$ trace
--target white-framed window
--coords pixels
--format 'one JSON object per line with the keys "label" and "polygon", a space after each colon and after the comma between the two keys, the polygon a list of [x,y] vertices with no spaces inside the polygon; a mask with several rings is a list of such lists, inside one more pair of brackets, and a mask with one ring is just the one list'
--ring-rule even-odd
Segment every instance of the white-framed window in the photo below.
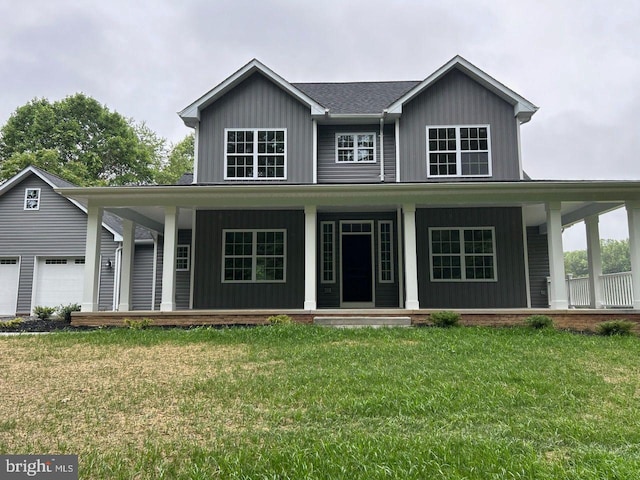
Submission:
{"label": "white-framed window", "polygon": [[40,192],[41,192],[40,188],[25,188],[24,206],[24,210],[39,210],[40,204]]}
{"label": "white-framed window", "polygon": [[494,227],[465,227],[463,228],[429,228],[430,256],[430,263],[431,281],[497,281],[495,233]]}
{"label": "white-framed window", "polygon": [[368,133],[336,133],[336,163],[376,163],[376,133],[366,132]]}
{"label": "white-framed window", "polygon": [[176,250],[176,271],[189,271],[190,267],[190,245],[177,245]]}
{"label": "white-framed window", "polygon": [[222,283],[277,283],[286,281],[286,230],[223,230],[223,258]]}
{"label": "white-framed window", "polygon": [[225,179],[254,180],[286,179],[287,173],[287,153],[286,129],[225,129]]}
{"label": "white-framed window", "polygon": [[427,126],[427,177],[487,177],[491,176],[492,167],[491,162],[490,133],[489,125],[467,125],[463,126]]}
{"label": "white-framed window", "polygon": [[393,222],[389,221],[378,221],[378,260],[379,282],[382,283],[392,283],[394,274],[393,265]]}
{"label": "white-framed window", "polygon": [[320,222],[321,238],[321,283],[335,283],[335,223],[331,221]]}

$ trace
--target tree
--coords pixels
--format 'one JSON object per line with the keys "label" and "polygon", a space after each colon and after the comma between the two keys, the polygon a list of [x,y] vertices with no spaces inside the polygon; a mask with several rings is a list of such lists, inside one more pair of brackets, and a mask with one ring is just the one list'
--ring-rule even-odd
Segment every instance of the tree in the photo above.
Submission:
{"label": "tree", "polygon": [[155,176],[156,183],[161,184],[175,184],[180,177],[185,173],[192,173],[194,164],[194,151],[195,135],[191,133],[178,143],[172,146],[166,162],[157,172]]}
{"label": "tree", "polygon": [[[631,271],[630,258],[629,243],[627,239],[623,240],[603,239],[601,243],[602,268],[604,274],[624,272]],[[564,256],[566,273],[571,274],[576,277],[588,275],[588,263],[586,250],[579,250],[577,251],[565,252]]]}
{"label": "tree", "polygon": [[117,112],[113,112],[89,96],[79,93],[52,103],[45,99],[35,99],[15,111],[0,131],[0,180],[9,178],[30,164],[41,167],[82,186],[143,184],[152,183],[155,168],[160,164],[157,145],[149,142],[149,131],[144,124],[137,127]]}

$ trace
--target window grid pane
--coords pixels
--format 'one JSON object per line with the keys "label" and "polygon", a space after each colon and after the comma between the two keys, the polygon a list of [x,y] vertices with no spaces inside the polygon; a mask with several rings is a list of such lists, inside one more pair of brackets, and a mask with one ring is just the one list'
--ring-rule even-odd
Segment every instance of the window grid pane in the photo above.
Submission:
{"label": "window grid pane", "polygon": [[226,167],[226,178],[237,179],[250,179],[285,178],[286,150],[285,130],[259,130],[227,130]]}
{"label": "window grid pane", "polygon": [[486,176],[490,174],[489,135],[489,130],[487,126],[477,126],[473,127],[433,127],[427,129],[428,176]]}
{"label": "window grid pane", "polygon": [[337,155],[336,162],[343,163],[375,162],[375,134],[370,133],[364,134],[338,134],[336,137],[336,151]]}

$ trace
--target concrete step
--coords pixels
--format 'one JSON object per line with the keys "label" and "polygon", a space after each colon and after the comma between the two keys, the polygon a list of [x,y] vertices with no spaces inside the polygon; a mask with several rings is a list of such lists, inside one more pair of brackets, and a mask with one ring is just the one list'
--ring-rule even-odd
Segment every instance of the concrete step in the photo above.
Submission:
{"label": "concrete step", "polygon": [[387,327],[407,327],[411,326],[411,321],[410,317],[376,317],[354,316],[343,317],[337,316],[333,316],[331,317],[314,317],[313,322],[316,325],[340,328],[351,328],[370,327],[374,328]]}

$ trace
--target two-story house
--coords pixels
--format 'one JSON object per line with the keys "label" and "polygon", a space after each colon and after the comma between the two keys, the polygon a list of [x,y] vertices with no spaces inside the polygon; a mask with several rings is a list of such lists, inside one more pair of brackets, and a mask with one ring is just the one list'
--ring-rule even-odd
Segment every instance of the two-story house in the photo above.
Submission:
{"label": "two-story house", "polygon": [[[161,311],[176,309],[176,285],[189,292],[191,309],[301,309],[394,308],[412,310],[423,308],[567,308],[561,233],[565,226],[587,219],[592,266],[597,277],[599,265],[598,214],[626,205],[629,215],[632,246],[640,240],[640,186],[639,182],[531,181],[523,171],[519,129],[535,114],[538,107],[459,56],[454,58],[422,81],[335,83],[291,83],[254,59],[179,113],[185,124],[195,129],[195,169],[191,185],[169,186],[60,189],[60,193],[89,205],[83,310],[96,311],[100,218],[105,210],[124,219],[120,309],[129,309],[133,225],[138,224],[163,235]],[[176,282],[176,265],[182,266],[183,282]],[[634,252],[634,276],[640,274],[639,260]]]}

